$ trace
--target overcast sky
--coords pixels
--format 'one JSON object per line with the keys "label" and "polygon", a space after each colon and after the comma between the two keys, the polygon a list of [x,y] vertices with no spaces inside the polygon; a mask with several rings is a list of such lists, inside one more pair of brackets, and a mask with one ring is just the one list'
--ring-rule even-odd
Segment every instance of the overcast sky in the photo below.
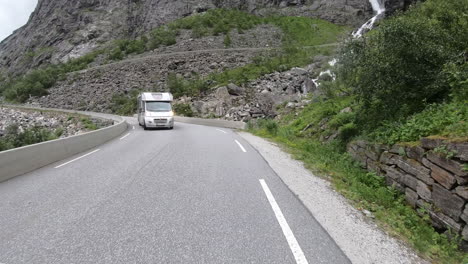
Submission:
{"label": "overcast sky", "polygon": [[15,30],[22,26],[27,22],[30,15],[36,6],[38,1],[39,0],[0,0],[0,41],[7,37]]}

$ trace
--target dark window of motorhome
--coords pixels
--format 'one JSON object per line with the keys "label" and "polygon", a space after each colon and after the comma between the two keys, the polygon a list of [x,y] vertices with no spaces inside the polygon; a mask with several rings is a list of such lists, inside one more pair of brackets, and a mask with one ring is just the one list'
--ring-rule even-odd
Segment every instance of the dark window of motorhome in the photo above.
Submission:
{"label": "dark window of motorhome", "polygon": [[167,112],[172,110],[170,102],[161,102],[151,101],[147,101],[146,104],[146,110],[152,112]]}

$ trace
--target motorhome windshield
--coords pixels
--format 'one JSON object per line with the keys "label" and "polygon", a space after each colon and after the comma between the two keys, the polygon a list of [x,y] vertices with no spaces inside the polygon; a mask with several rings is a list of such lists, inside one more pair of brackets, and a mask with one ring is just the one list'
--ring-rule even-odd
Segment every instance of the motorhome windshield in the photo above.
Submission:
{"label": "motorhome windshield", "polygon": [[168,112],[172,110],[170,102],[149,101],[148,101],[146,103],[146,111],[153,112]]}

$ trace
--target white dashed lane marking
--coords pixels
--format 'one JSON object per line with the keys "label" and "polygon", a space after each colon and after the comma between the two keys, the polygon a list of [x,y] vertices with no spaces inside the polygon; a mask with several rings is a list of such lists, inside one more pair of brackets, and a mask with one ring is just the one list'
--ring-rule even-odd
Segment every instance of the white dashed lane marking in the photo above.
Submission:
{"label": "white dashed lane marking", "polygon": [[285,218],[280,208],[270,190],[264,179],[259,179],[260,183],[273,210],[278,222],[280,225],[284,235],[295,258],[297,264],[309,264],[301,248],[296,239]]}
{"label": "white dashed lane marking", "polygon": [[95,153],[101,150],[99,149],[97,149],[91,152],[81,156],[72,160],[67,162],[55,167],[55,169],[57,169],[68,164],[81,159],[85,157]]}

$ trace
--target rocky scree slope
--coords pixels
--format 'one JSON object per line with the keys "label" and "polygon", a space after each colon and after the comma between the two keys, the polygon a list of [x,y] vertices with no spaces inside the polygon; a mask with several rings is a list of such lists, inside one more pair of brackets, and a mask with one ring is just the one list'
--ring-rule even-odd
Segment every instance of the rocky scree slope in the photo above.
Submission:
{"label": "rocky scree slope", "polygon": [[175,74],[180,78],[204,77],[211,73],[218,72],[242,66],[252,62],[252,58],[262,52],[257,50],[227,51],[220,50],[216,52],[200,52],[159,55],[147,56],[89,69],[79,72],[69,74],[66,80],[60,82],[49,90],[49,95],[38,98],[31,98],[29,103],[39,105],[43,107],[53,107],[65,109],[71,109],[102,112],[110,112],[113,95],[122,94],[127,94],[136,89],[145,90],[165,90],[168,73]]}
{"label": "rocky scree slope", "polygon": [[[368,0],[264,0],[260,1],[248,0],[202,0],[198,1],[190,0],[185,1],[149,0],[79,0],[75,1],[57,0],[39,0],[37,7],[30,17],[28,23],[0,43],[0,72],[16,75],[45,63],[56,63],[61,62],[84,55],[106,42],[120,38],[131,38],[147,32],[151,29],[195,12],[199,12],[212,8],[236,8],[258,14],[269,14],[273,12],[288,15],[301,15],[322,18],[335,23],[357,26],[372,15],[372,8]],[[387,0],[389,10],[406,6],[412,1],[406,0]]]}
{"label": "rocky scree slope", "polygon": [[[231,83],[226,86],[221,86],[206,96],[202,97],[183,97],[175,101],[175,104],[186,104],[190,106],[193,115],[206,118],[220,118],[237,121],[247,121],[258,118],[271,118],[275,117],[279,114],[276,110],[279,106],[284,106],[291,111],[302,108],[312,102],[311,95],[318,96],[323,93],[313,80],[313,76],[317,76],[326,64],[330,57],[319,55],[314,57],[313,63],[303,68],[297,67],[287,71],[267,74],[256,80],[251,81],[241,86]],[[327,74],[320,78],[328,78]]]}
{"label": "rocky scree slope", "polygon": [[56,132],[60,130],[60,132],[57,136],[61,138],[77,135],[92,130],[112,125],[114,121],[92,118],[88,118],[84,116],[67,114],[63,113],[47,111],[39,111],[15,108],[4,107],[0,106],[0,138],[6,135],[9,127],[14,126],[18,126],[18,132],[21,133],[26,130],[35,127],[44,128]]}

